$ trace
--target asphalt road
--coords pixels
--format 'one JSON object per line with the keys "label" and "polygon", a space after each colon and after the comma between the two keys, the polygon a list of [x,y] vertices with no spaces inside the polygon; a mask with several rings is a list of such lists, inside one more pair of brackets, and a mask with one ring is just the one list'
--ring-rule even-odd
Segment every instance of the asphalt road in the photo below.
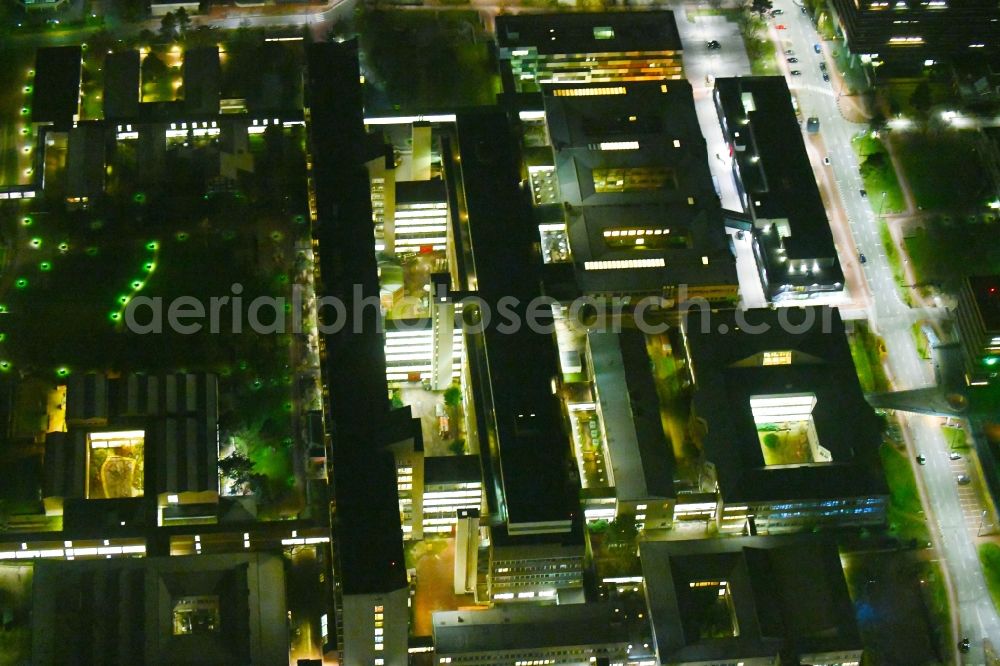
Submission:
{"label": "asphalt road", "polygon": [[[841,114],[833,83],[823,81],[819,64],[822,56],[814,52],[814,44],[821,43],[811,22],[791,0],[777,0],[773,5],[786,13],[771,23],[783,23],[787,29],[776,32],[795,52],[800,61],[794,65],[802,74],[788,78],[798,95],[804,116],[820,117],[821,132],[827,148],[842,207],[846,213],[857,249],[866,255],[867,261],[863,269],[870,295],[869,318],[886,343],[889,368],[897,389],[919,388],[934,383],[929,368],[920,360],[910,326],[921,316],[902,301],[881,241],[876,213],[881,203],[881,193],[870,193],[867,199],[860,194],[863,185],[850,139],[867,127],[847,121]],[[1000,636],[1000,619],[987,590],[976,551],[975,536],[965,524],[958,488],[938,419],[924,416],[910,416],[904,421],[912,453],[924,453],[928,464],[916,468],[923,482],[924,500],[937,533],[935,541],[953,591],[952,611],[957,613],[959,636],[968,636],[974,645],[971,654],[961,656],[965,664],[984,664],[983,638]],[[829,69],[837,67],[831,59],[827,59]],[[854,258],[841,256],[842,261]]]}

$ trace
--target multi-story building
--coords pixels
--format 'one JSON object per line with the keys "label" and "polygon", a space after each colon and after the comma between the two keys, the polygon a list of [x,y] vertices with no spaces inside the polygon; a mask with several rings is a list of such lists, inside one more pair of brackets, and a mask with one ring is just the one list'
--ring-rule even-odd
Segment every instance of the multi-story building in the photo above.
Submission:
{"label": "multi-story building", "polygon": [[644,664],[654,666],[656,662],[648,656],[636,659],[641,650],[632,650],[633,636],[629,622],[612,602],[559,606],[503,605],[491,610],[438,612],[433,614],[434,664],[481,666],[541,665],[588,666],[592,664]]}
{"label": "multi-story building", "polygon": [[643,579],[658,664],[682,666],[704,666],[708,664],[743,664],[747,666],[774,666],[787,663],[812,664],[818,666],[859,666],[863,649],[836,544],[807,535],[779,537],[755,537],[669,541],[642,541],[639,548]]}
{"label": "multi-story building", "polygon": [[419,423],[411,420],[409,409],[391,410],[386,375],[386,357],[379,325],[380,309],[360,306],[363,301],[379,299],[376,255],[372,240],[372,205],[366,164],[375,157],[364,126],[357,42],[314,44],[307,49],[307,77],[314,198],[315,240],[318,247],[320,296],[340,299],[347,311],[356,313],[355,324],[321,336],[321,350],[328,424],[331,435],[332,493],[330,512],[332,526],[334,631],[329,631],[324,651],[339,653],[342,663],[370,666],[404,666],[407,662],[409,599],[401,523],[397,467],[390,446],[420,437]]}
{"label": "multi-story building", "polygon": [[973,276],[965,280],[960,291],[956,315],[964,358],[966,363],[967,379],[971,384],[980,384],[995,380],[1000,372],[1000,276]]}
{"label": "multi-story building", "polygon": [[991,0],[832,0],[837,22],[842,29],[851,52],[892,64],[922,64],[927,61],[949,61],[971,57],[995,59],[1000,51],[1000,7]]}
{"label": "multi-story building", "polygon": [[77,662],[145,663],[158,665],[211,663],[222,665],[288,663],[288,636],[283,561],[279,555],[264,553],[237,553],[175,557],[121,558],[78,561],[40,560],[34,570],[32,624],[32,663],[49,666]]}
{"label": "multi-story building", "polygon": [[530,183],[537,190],[543,169],[553,172],[557,192],[545,200],[535,196],[539,232],[553,233],[561,223],[569,252],[547,258],[546,288],[557,287],[564,263],[573,265],[574,287],[584,294],[628,298],[652,297],[657,307],[696,297],[722,304],[735,302],[738,296],[735,261],[725,233],[721,207],[713,185],[690,85],[686,81],[618,82],[611,84],[546,85],[543,96],[545,124],[552,158],[541,148],[529,152]]}
{"label": "multi-story building", "polygon": [[654,81],[683,78],[682,47],[673,13],[668,11],[537,14],[514,14],[498,16],[496,20],[497,44],[505,90],[523,92],[538,90],[539,85],[553,83],[605,83],[631,81]]}
{"label": "multi-story building", "polygon": [[688,356],[687,366],[694,391],[692,402],[692,430],[714,474],[720,501],[720,529],[766,533],[805,529],[825,525],[875,525],[884,523],[888,493],[878,454],[882,438],[880,419],[864,399],[838,310],[829,307],[738,312],[687,312],[683,323],[684,347]]}
{"label": "multi-story building", "polygon": [[594,378],[597,410],[604,432],[607,481],[614,490],[616,516],[626,516],[644,530],[668,529],[671,525],[675,494],[673,484],[673,454],[663,432],[657,393],[649,367],[645,336],[638,331],[628,330],[621,333],[595,331],[588,335],[588,355]]}
{"label": "multi-story building", "polygon": [[585,548],[582,522],[578,522],[571,532],[563,534],[510,535],[502,525],[490,530],[489,595],[491,602],[570,603],[579,603],[583,601],[583,583],[585,559]]}
{"label": "multi-story building", "polygon": [[456,524],[459,511],[480,511],[483,500],[482,475],[479,456],[473,455],[428,457],[424,461],[422,511],[423,533],[450,533]]}
{"label": "multi-story building", "polygon": [[805,148],[800,127],[785,79],[776,77],[716,78],[714,97],[724,136],[730,147],[734,174],[745,212],[752,221],[753,245],[765,294],[769,300],[777,302],[827,296],[844,290],[844,279],[826,212]]}

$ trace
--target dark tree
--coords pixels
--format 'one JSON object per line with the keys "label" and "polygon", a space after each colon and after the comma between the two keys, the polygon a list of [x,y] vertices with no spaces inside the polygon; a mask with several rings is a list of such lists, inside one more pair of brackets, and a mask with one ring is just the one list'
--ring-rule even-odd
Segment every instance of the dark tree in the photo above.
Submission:
{"label": "dark tree", "polygon": [[182,37],[186,34],[191,24],[191,20],[185,8],[181,7],[177,11],[175,15],[175,21],[178,32]]}
{"label": "dark tree", "polygon": [[914,109],[920,116],[925,117],[930,110],[933,100],[931,90],[927,81],[922,81],[916,88],[910,98],[910,103]]}
{"label": "dark tree", "polygon": [[220,473],[231,480],[238,485],[242,485],[251,481],[254,475],[252,461],[242,453],[236,451],[226,458],[219,460],[218,465]]}
{"label": "dark tree", "polygon": [[172,41],[176,38],[177,28],[177,21],[175,16],[172,12],[168,12],[162,17],[159,31],[162,38],[168,41]]}

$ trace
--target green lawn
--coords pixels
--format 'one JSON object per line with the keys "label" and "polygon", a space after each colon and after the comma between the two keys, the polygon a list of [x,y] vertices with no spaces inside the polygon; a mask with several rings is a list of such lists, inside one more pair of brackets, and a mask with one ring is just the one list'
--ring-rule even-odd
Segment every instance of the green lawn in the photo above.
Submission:
{"label": "green lawn", "polygon": [[911,330],[918,353],[922,359],[930,359],[931,354],[927,338],[922,329],[921,323],[917,322],[912,325]]}
{"label": "green lawn", "polygon": [[902,261],[896,245],[886,222],[880,220],[880,238],[884,248],[895,280],[898,285],[905,285],[905,278],[902,265]]}
{"label": "green lawn", "polygon": [[946,426],[942,426],[942,432],[946,442],[950,450],[959,451],[966,451],[969,447],[966,433],[964,428]]}
{"label": "green lawn", "polygon": [[889,382],[881,363],[881,352],[882,344],[880,338],[872,333],[865,322],[855,322],[849,336],[849,342],[852,355],[862,388],[867,393],[876,393],[887,392],[890,388]]}
{"label": "green lawn", "polygon": [[991,198],[989,177],[977,155],[978,146],[973,133],[964,131],[892,132],[891,139],[899,157],[905,178],[912,188],[917,205],[926,210],[965,210],[979,208]]}
{"label": "green lawn", "polygon": [[869,132],[851,141],[859,160],[861,175],[873,209],[878,214],[891,214],[903,212],[905,208],[904,198],[897,175],[887,152],[879,139],[874,137]]}
{"label": "green lawn", "polygon": [[987,585],[996,608],[1000,611],[1000,545],[993,543],[984,543],[979,546],[978,551]]}
{"label": "green lawn", "polygon": [[912,468],[905,452],[888,445],[881,445],[880,450],[880,455],[890,492],[890,501],[895,508],[907,514],[918,514],[922,508]]}
{"label": "green lawn", "polygon": [[1000,272],[1000,243],[996,242],[1000,234],[1000,224],[978,221],[970,222],[966,216],[939,215],[931,219],[905,237],[904,244],[918,283],[944,282],[946,287],[955,287],[966,275],[989,274]]}
{"label": "green lawn", "polygon": [[752,74],[756,76],[770,76],[781,75],[776,56],[776,49],[774,44],[770,39],[764,38],[759,38],[747,44],[748,56],[750,60]]}

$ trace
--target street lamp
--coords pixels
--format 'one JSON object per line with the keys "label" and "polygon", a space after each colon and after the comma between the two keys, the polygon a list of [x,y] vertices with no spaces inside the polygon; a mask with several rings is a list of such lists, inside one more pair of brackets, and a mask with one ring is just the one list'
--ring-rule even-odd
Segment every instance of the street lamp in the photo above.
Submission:
{"label": "street lamp", "polygon": [[880,204],[878,212],[877,217],[881,218],[883,209],[887,194],[887,191],[881,191],[881,197]]}

